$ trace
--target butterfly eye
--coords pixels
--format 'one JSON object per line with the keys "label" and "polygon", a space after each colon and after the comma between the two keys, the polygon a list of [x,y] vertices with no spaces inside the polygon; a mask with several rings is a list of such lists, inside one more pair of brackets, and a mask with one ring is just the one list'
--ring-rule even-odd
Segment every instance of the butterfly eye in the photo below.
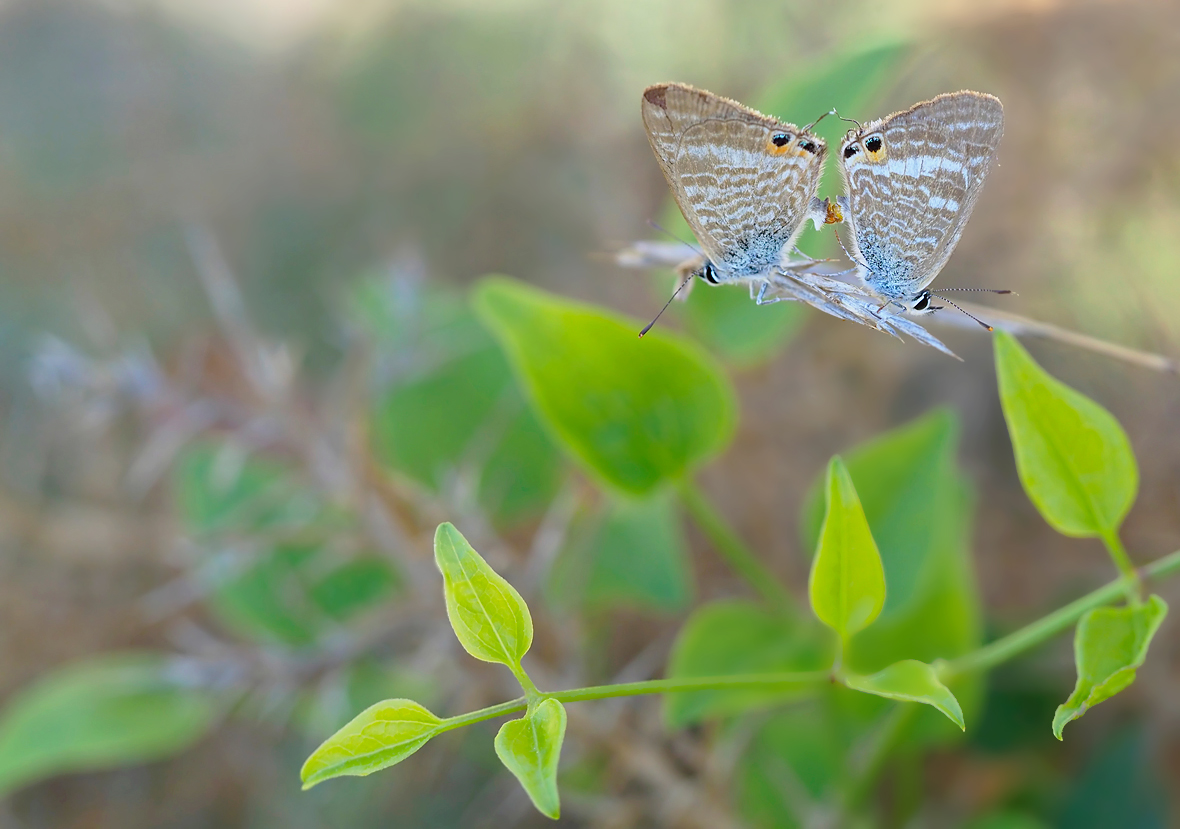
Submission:
{"label": "butterfly eye", "polygon": [[801,141],[799,145],[801,149],[812,154],[815,154],[817,150],[816,144],[809,140]]}
{"label": "butterfly eye", "polygon": [[883,138],[879,135],[874,135],[866,139],[864,143],[865,147],[869,152],[876,153],[883,147]]}
{"label": "butterfly eye", "polygon": [[790,134],[778,133],[771,138],[772,143],[777,147],[782,147],[789,143],[791,139]]}
{"label": "butterfly eye", "polygon": [[931,298],[931,294],[927,291],[923,291],[918,297],[916,302],[912,305],[912,310],[917,311],[925,311],[929,306]]}
{"label": "butterfly eye", "polygon": [[843,158],[848,159],[859,152],[860,148],[858,144],[854,143],[846,147],[843,152]]}

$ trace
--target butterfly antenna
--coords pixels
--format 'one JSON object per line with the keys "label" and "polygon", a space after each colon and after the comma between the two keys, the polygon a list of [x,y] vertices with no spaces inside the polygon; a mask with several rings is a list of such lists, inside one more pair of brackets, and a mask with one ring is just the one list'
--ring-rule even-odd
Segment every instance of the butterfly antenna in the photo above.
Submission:
{"label": "butterfly antenna", "polygon": [[682,243],[696,251],[699,254],[703,256],[704,254],[696,244],[687,241],[668,230],[653,220],[649,219],[646,222],[649,226],[665,234],[674,240]]}
{"label": "butterfly antenna", "polygon": [[649,324],[648,324],[640,331],[638,336],[641,338],[651,330],[660,317],[679,293],[696,274],[689,273],[679,285],[669,299]]}
{"label": "butterfly antenna", "polygon": [[801,132],[809,132],[821,121],[827,116],[836,114],[835,108],[830,110],[822,114],[812,122],[801,129]]}
{"label": "butterfly antenna", "polygon": [[843,121],[852,123],[856,124],[859,130],[863,131],[863,127],[860,121],[839,115],[838,111],[834,107],[829,114],[834,114],[838,118]]}
{"label": "butterfly antenna", "polygon": [[946,302],[979,324],[985,329],[990,332],[994,331],[994,328],[973,315],[952,301],[944,297],[938,297],[942,300]]}
{"label": "butterfly antenna", "polygon": [[933,289],[929,292],[933,294],[937,294],[948,291],[990,292],[990,293],[1006,295],[1018,295],[1014,291],[1007,289],[996,289],[968,287],[950,287],[946,288]]}

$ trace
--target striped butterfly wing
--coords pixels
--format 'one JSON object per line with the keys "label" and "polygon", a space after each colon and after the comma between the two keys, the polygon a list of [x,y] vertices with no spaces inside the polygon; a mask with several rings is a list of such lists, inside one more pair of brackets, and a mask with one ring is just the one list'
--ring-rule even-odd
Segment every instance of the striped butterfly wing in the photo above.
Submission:
{"label": "striped butterfly wing", "polygon": [[826,147],[823,140],[795,126],[761,114],[735,102],[685,85],[667,84],[649,87],[643,94],[642,114],[650,143],[680,209],[704,251],[723,279],[763,275],[780,263],[784,249],[798,237],[819,184]]}
{"label": "striped butterfly wing", "polygon": [[933,281],[955,248],[994,161],[1003,130],[1003,108],[997,97],[975,92],[945,94],[850,132],[840,146],[839,161],[846,188],[854,258],[869,270],[863,275],[870,288],[887,297],[895,299],[910,298]]}

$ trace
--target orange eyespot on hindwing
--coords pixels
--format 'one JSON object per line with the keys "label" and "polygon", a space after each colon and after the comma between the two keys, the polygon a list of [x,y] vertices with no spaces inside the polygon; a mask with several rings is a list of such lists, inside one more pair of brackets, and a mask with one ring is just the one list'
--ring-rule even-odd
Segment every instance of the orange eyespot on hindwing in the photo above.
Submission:
{"label": "orange eyespot on hindwing", "polygon": [[790,145],[793,139],[791,134],[783,132],[775,132],[772,136],[768,144],[767,150],[773,155],[782,155],[789,151]]}
{"label": "orange eyespot on hindwing", "polygon": [[885,151],[883,137],[879,134],[874,134],[864,139],[863,144],[866,151],[870,159],[875,162],[879,162],[885,159]]}

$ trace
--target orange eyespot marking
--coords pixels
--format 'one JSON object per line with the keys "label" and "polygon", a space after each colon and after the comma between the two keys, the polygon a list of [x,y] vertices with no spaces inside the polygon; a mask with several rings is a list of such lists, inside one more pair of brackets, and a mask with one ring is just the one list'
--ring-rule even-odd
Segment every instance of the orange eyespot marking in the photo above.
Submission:
{"label": "orange eyespot marking", "polygon": [[767,147],[767,151],[773,156],[781,156],[791,151],[791,144],[793,136],[787,133],[775,133],[768,142]]}
{"label": "orange eyespot marking", "polygon": [[886,153],[882,135],[872,135],[865,139],[863,143],[868,157],[870,161],[877,163],[884,161],[886,157]]}
{"label": "orange eyespot marking", "polygon": [[843,222],[844,218],[842,212],[837,204],[832,201],[828,201],[826,208],[826,216],[824,224],[830,224]]}

